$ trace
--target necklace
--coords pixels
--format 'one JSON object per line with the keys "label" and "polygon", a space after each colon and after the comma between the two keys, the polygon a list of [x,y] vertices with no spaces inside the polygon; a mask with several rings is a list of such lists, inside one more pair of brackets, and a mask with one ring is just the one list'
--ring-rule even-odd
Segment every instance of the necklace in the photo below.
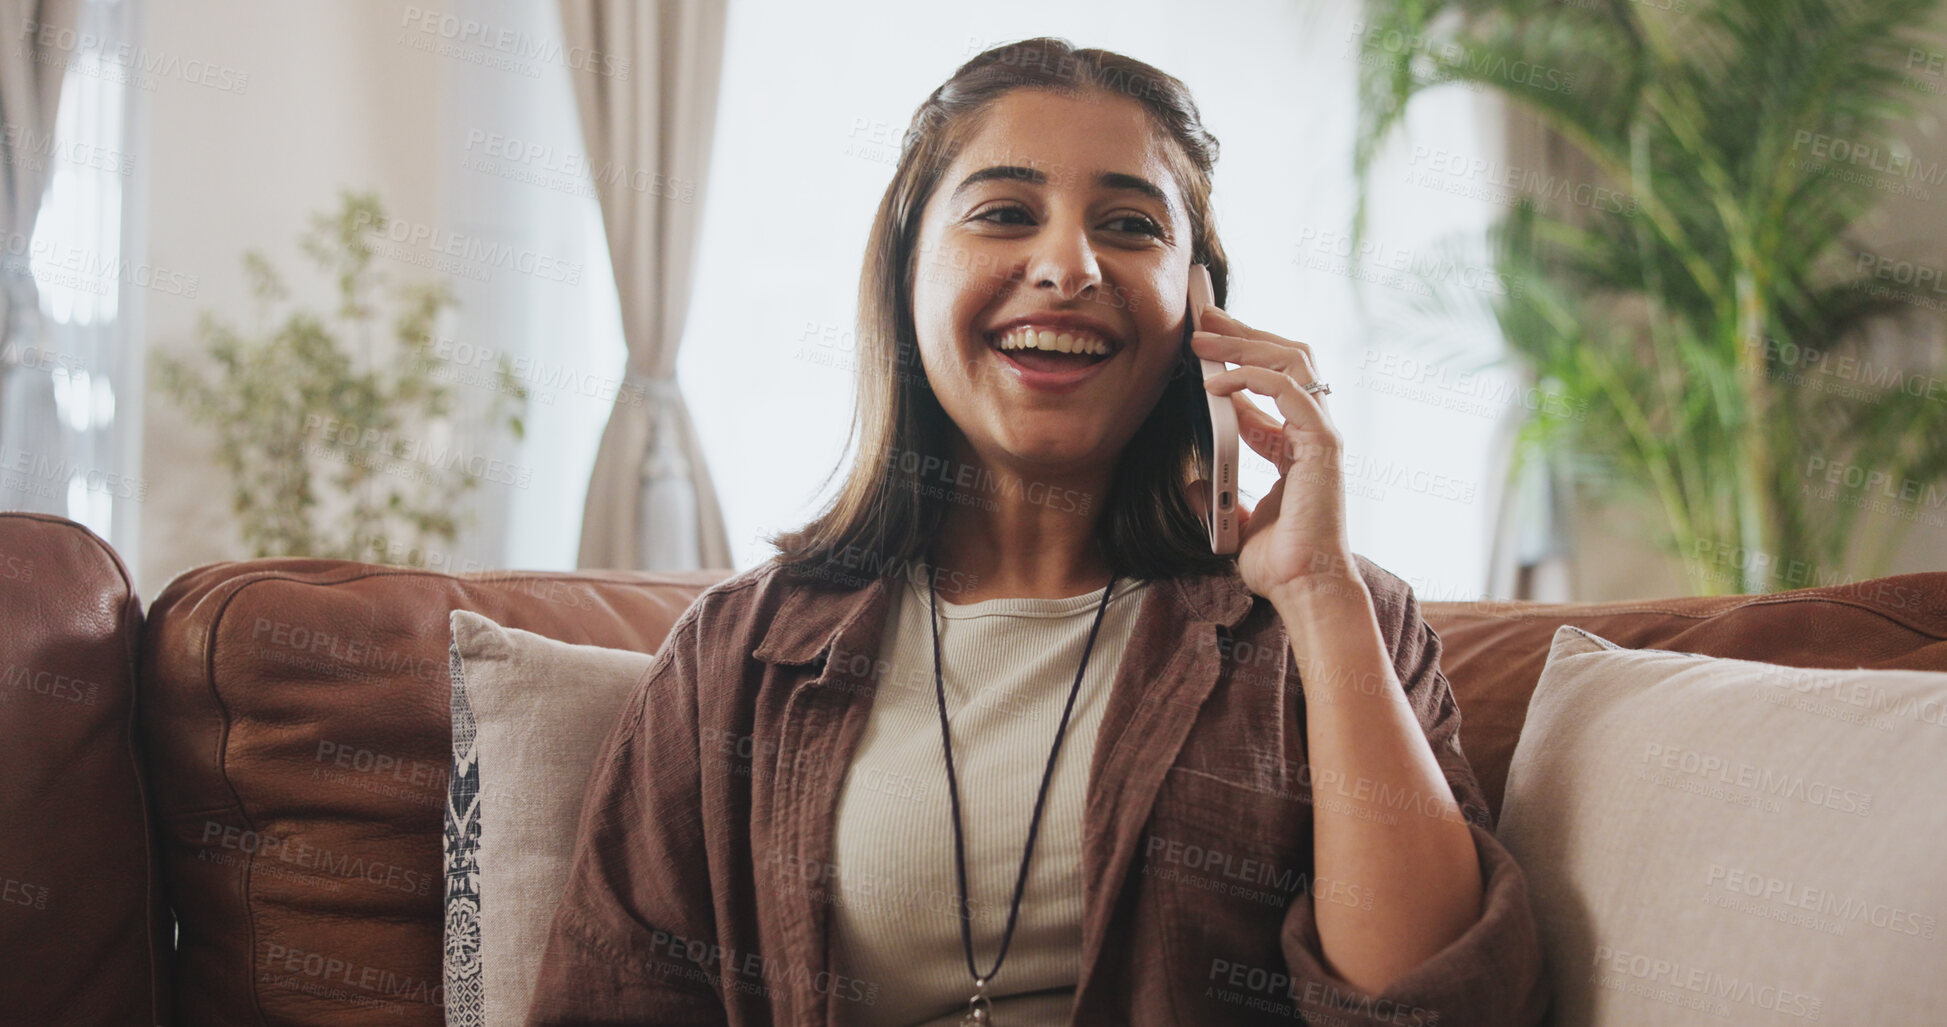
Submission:
{"label": "necklace", "polygon": [[1113,570],[1090,632],[1084,653],[1057,729],[1035,803],[1010,906],[1008,918],[993,967],[982,975],[974,961],[961,808],[946,708],[938,631],[937,566],[929,566],[929,589],[936,675],[936,693],[954,825],[958,906],[964,954],[974,987],[962,1025],[988,1027],[992,1024],[991,1003],[986,990],[1003,963],[1016,926],[1020,904],[1027,881],[1029,866],[1054,768],[1077,697],[1085,669],[1118,575]]}

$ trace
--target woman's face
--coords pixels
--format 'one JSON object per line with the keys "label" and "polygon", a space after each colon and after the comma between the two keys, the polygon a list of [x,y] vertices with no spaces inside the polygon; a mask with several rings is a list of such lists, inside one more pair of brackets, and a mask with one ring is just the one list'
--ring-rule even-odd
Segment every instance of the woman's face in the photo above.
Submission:
{"label": "woman's face", "polygon": [[[1050,475],[1108,469],[1158,399],[1179,359],[1191,247],[1189,218],[1163,148],[1174,144],[1152,129],[1139,102],[1123,97],[1091,93],[1074,97],[1025,88],[1006,93],[990,107],[984,124],[949,166],[923,211],[914,262],[913,309],[921,358],[937,398],[984,464]],[[1025,371],[1003,353],[1039,329],[1089,340],[1109,350],[1076,382],[1079,355],[1049,357],[1065,364],[1048,378]]]}

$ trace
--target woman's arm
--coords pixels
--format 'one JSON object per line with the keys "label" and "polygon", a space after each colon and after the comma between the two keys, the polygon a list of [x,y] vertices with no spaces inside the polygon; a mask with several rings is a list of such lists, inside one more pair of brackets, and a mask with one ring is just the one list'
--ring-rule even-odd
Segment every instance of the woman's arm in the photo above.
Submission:
{"label": "woman's arm", "polygon": [[1371,909],[1326,902],[1315,907],[1317,928],[1328,967],[1347,983],[1376,995],[1405,971],[1429,959],[1460,936],[1481,914],[1482,874],[1473,836],[1394,668],[1369,591],[1354,565],[1339,574],[1312,578],[1273,599],[1289,637],[1303,689],[1313,801],[1315,874],[1321,879],[1358,886],[1376,897]]}
{"label": "woman's arm", "polygon": [[527,1027],[555,1027],[626,1024],[711,1025],[727,1023],[714,962],[693,960],[689,953],[714,950],[717,936],[703,832],[695,672],[699,603],[681,616],[609,736],[585,788],[574,859],[567,887],[555,910],[541,968],[527,1013]]}
{"label": "woman's arm", "polygon": [[[1243,440],[1278,468],[1279,480],[1254,507],[1243,507],[1238,571],[1255,593],[1269,598],[1287,630],[1303,695],[1314,826],[1314,870],[1318,879],[1363,887],[1375,898],[1370,911],[1303,897],[1289,906],[1281,939],[1293,980],[1329,995],[1349,989],[1381,997],[1382,1022],[1505,1027],[1536,1023],[1547,1001],[1536,928],[1519,868],[1491,833],[1477,783],[1458,745],[1459,714],[1438,664],[1439,644],[1404,582],[1380,570],[1369,577],[1348,543],[1343,496],[1342,440],[1316,390],[1322,390],[1309,346],[1253,328],[1212,307],[1204,315],[1216,332],[1195,332],[1191,346],[1200,355],[1241,365],[1205,380],[1206,392],[1231,395]],[[1258,408],[1242,390],[1273,397],[1282,420]]]}

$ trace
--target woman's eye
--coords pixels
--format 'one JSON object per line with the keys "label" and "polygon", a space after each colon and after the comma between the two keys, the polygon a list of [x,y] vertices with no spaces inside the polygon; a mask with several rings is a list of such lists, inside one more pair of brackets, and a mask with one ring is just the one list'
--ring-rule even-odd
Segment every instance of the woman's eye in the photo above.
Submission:
{"label": "woman's eye", "polygon": [[[983,221],[994,224],[1022,225],[1032,223],[1032,216],[1026,209],[1018,206],[1001,206],[987,209],[972,216],[972,220]],[[1162,237],[1164,233],[1160,225],[1152,219],[1142,215],[1125,215],[1111,219],[1107,224],[1113,231]]]}
{"label": "woman's eye", "polygon": [[1161,237],[1163,233],[1161,227],[1154,221],[1146,216],[1136,215],[1127,215],[1116,219],[1111,223],[1135,223],[1136,227],[1122,229],[1125,231],[1129,231]]}
{"label": "woman's eye", "polygon": [[992,208],[975,215],[974,220],[988,221],[994,223],[1007,223],[1000,220],[997,215],[1019,215],[1023,220],[1014,224],[1026,223],[1028,216],[1026,209],[1016,206],[1004,206]]}

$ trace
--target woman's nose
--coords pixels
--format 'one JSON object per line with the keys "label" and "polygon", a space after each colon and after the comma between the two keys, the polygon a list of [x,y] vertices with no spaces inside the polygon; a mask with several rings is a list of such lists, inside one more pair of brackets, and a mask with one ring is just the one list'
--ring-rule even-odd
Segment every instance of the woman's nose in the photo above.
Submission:
{"label": "woman's nose", "polygon": [[1072,300],[1100,282],[1100,267],[1092,244],[1086,231],[1080,228],[1059,228],[1050,226],[1039,233],[1026,278],[1038,287],[1053,287],[1061,300]]}

